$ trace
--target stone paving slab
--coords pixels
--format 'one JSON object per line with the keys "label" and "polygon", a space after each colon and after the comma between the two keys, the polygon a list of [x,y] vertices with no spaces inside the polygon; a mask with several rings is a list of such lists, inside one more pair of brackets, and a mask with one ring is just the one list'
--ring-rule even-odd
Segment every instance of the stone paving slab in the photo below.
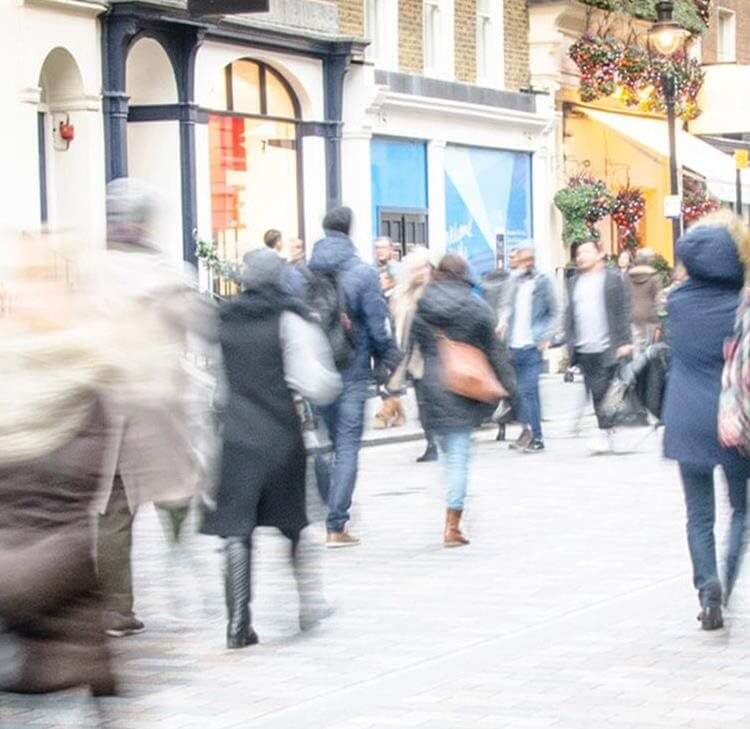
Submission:
{"label": "stone paving slab", "polygon": [[[113,729],[298,729],[428,728],[433,729],[594,729],[746,729],[750,724],[750,606],[745,575],[723,631],[707,635],[698,629],[684,534],[684,512],[675,466],[660,459],[658,434],[627,434],[638,445],[632,455],[588,457],[584,439],[571,438],[568,414],[579,396],[576,387],[551,384],[545,393],[557,418],[546,424],[548,451],[536,456],[511,453],[488,432],[478,433],[466,520],[473,544],[463,550],[445,551],[440,544],[444,497],[440,464],[414,464],[420,442],[364,450],[352,528],[364,540],[361,548],[323,553],[321,524],[312,526],[310,536],[318,546],[335,615],[316,631],[300,636],[296,626],[297,602],[284,539],[270,530],[261,530],[255,547],[254,621],[263,643],[245,651],[225,651],[219,541],[190,533],[181,549],[168,548],[152,509],[139,514],[136,532],[137,609],[147,625],[147,633],[113,643],[126,696],[103,702],[104,726]],[[93,710],[80,691],[37,697],[0,696],[0,729],[96,726]],[[720,529],[726,525],[726,496],[720,488]]]}

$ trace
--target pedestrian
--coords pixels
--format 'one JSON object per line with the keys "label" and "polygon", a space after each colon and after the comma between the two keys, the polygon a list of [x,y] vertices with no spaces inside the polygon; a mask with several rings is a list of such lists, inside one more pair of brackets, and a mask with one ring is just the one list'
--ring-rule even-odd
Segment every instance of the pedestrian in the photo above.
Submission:
{"label": "pedestrian", "polygon": [[535,269],[535,255],[532,245],[522,244],[517,251],[517,269],[520,273],[514,280],[510,298],[507,331],[507,340],[518,382],[517,400],[519,413],[518,418],[522,425],[522,431],[517,441],[510,446],[528,453],[542,452],[545,448],[541,423],[541,404],[539,392],[539,380],[543,367],[543,354],[547,349],[553,337],[557,314],[557,305],[552,280]]}
{"label": "pedestrian", "polygon": [[414,336],[424,358],[423,387],[426,425],[435,433],[444,458],[447,487],[447,505],[443,540],[445,547],[456,547],[470,544],[460,527],[466,499],[472,443],[472,432],[497,406],[459,395],[448,389],[444,381],[447,363],[441,360],[439,349],[441,338],[471,346],[483,358],[508,393],[513,393],[515,378],[507,354],[503,358],[502,345],[494,333],[495,320],[491,309],[481,297],[475,294],[465,259],[455,254],[447,254],[441,259],[433,278],[419,301],[414,325]]}
{"label": "pedestrian", "polygon": [[579,367],[583,375],[585,387],[592,395],[600,435],[591,442],[591,450],[595,453],[608,453],[614,450],[614,424],[602,410],[601,406],[615,373],[619,361],[632,355],[630,316],[625,286],[619,270],[606,267],[602,249],[598,241],[593,239],[579,243],[576,252],[577,274],[570,279],[566,317],[566,339],[568,344],[570,365]]}
{"label": "pedestrian", "polygon": [[396,258],[393,244],[390,238],[382,236],[375,239],[374,246],[375,264],[379,274],[387,273],[395,285],[398,281],[402,269],[401,262]]}
{"label": "pedestrian", "polygon": [[629,272],[633,265],[633,257],[631,253],[628,249],[623,249],[620,253],[617,259],[617,267],[624,282],[627,282],[628,278]]}
{"label": "pedestrian", "polygon": [[659,322],[659,303],[662,290],[661,274],[652,266],[655,256],[650,249],[645,248],[638,251],[636,259],[636,265],[628,271],[631,304],[634,348],[636,353],[642,352],[654,341]]}
{"label": "pedestrian", "polygon": [[132,532],[137,509],[145,503],[155,503],[182,517],[192,497],[198,494],[205,480],[189,430],[188,403],[193,385],[181,363],[191,333],[209,341],[216,338],[213,308],[187,284],[185,272],[177,269],[163,256],[151,235],[158,206],[156,194],[140,181],[121,177],[107,186],[108,250],[94,260],[87,275],[95,287],[94,307],[118,321],[120,350],[127,356],[132,386],[111,389],[105,403],[114,423],[104,465],[103,486],[96,503],[98,511],[97,567],[108,610],[106,630],[111,637],[124,637],[144,631],[144,625],[134,612],[132,569]]}
{"label": "pedestrian", "polygon": [[330,482],[326,546],[332,548],[356,546],[360,541],[346,530],[356,483],[368,388],[372,375],[372,358],[376,359],[391,374],[400,362],[401,355],[388,329],[388,307],[379,287],[378,275],[375,268],[362,262],[349,235],[352,223],[352,211],[347,207],[332,209],[325,217],[323,223],[325,237],[315,244],[309,264],[312,274],[333,277],[341,294],[341,318],[345,319],[352,352],[341,368],[343,391],[334,403],[321,410],[333,443],[334,451]]}
{"label": "pedestrian", "polygon": [[409,379],[413,382],[420,422],[426,441],[426,448],[423,454],[417,458],[417,463],[438,461],[438,449],[435,436],[425,418],[424,361],[420,348],[413,335],[413,326],[418,304],[432,276],[432,267],[429,251],[423,247],[416,247],[404,259],[404,280],[397,288],[392,299],[392,312],[397,343],[405,356],[387,387],[391,391],[401,391]]}
{"label": "pedestrian", "polygon": [[201,532],[225,538],[225,586],[228,611],[227,645],[231,650],[258,643],[250,615],[251,539],[256,525],[278,528],[291,542],[291,554],[300,593],[300,627],[306,629],[317,619],[300,570],[301,531],[308,525],[305,507],[306,454],[301,425],[292,394],[293,390],[319,406],[332,402],[340,392],[341,384],[327,341],[306,307],[284,289],[282,280],[284,264],[280,257],[262,248],[245,255],[244,292],[221,307],[219,332],[228,396],[222,417],[223,429],[222,455],[214,509],[205,511]]}
{"label": "pedestrian", "polygon": [[[723,624],[721,602],[729,599],[737,578],[743,549],[746,518],[747,480],[750,473],[750,461],[736,450],[721,448],[717,433],[717,420],[725,341],[733,336],[736,309],[750,259],[750,235],[744,224],[729,211],[721,211],[701,219],[679,241],[677,253],[689,276],[671,294],[666,308],[672,353],[672,364],[667,386],[664,419],[665,426],[664,449],[666,457],[678,461],[682,481],[687,513],[687,530],[694,585],[697,590],[701,609],[699,619],[704,630],[719,629]],[[727,480],[732,513],[723,589],[717,565],[714,531],[715,516],[714,473],[716,466],[721,467]]]}
{"label": "pedestrian", "polygon": [[[29,267],[32,277],[13,277],[21,287],[13,308],[0,319],[0,478],[0,690],[36,694],[87,686],[93,696],[115,695],[116,683],[104,630],[104,603],[99,590],[94,560],[95,542],[92,514],[109,437],[109,420],[103,404],[105,392],[122,380],[125,370],[115,353],[113,322],[99,317],[79,290],[72,292],[60,278],[56,280],[58,268],[50,250],[48,260]],[[32,247],[47,245],[27,238],[17,253],[24,260]]]}

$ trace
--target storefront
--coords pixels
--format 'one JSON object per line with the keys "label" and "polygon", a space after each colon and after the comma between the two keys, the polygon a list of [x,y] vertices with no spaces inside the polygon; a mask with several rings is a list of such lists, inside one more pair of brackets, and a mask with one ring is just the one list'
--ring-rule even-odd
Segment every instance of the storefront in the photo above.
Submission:
{"label": "storefront", "polygon": [[[406,253],[413,244],[426,244],[437,258],[446,251],[456,251],[466,256],[477,276],[495,268],[497,259],[523,240],[535,240],[541,266],[554,265],[550,252],[551,208],[550,167],[554,154],[556,117],[548,107],[546,97],[481,88],[380,71],[365,66],[353,68],[346,82],[344,144],[344,198],[354,207],[358,223],[355,237],[364,255],[369,256],[374,236],[388,235]],[[366,164],[371,170],[370,179],[363,182],[360,171]],[[348,104],[349,96],[359,104]]]}

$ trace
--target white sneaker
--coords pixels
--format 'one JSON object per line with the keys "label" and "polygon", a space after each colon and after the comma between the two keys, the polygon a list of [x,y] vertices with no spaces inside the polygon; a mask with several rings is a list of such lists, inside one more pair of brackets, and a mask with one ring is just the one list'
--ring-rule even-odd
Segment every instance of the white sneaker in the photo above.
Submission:
{"label": "white sneaker", "polygon": [[606,431],[600,430],[597,435],[589,443],[589,448],[593,456],[594,455],[600,455],[609,454],[614,452],[613,433],[611,430]]}

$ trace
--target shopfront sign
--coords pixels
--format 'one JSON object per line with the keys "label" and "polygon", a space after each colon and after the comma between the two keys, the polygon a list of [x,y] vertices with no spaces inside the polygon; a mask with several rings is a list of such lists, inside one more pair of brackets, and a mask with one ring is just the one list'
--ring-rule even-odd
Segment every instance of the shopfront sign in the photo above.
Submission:
{"label": "shopfront sign", "polygon": [[669,195],[664,198],[664,215],[666,218],[677,219],[681,217],[682,213],[682,199],[680,195]]}
{"label": "shopfront sign", "polygon": [[268,12],[270,0],[188,0],[187,4],[189,13],[196,16],[217,15],[223,15]]}

